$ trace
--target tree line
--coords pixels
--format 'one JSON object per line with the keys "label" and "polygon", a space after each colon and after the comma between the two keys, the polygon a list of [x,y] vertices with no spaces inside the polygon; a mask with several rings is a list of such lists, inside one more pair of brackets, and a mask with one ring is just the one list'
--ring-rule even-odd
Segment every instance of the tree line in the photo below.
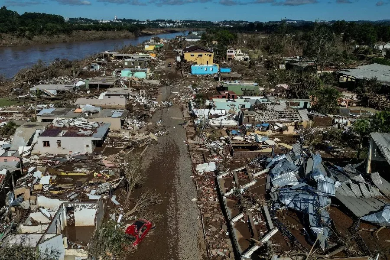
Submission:
{"label": "tree line", "polygon": [[63,16],[43,13],[31,13],[27,12],[20,15],[15,11],[9,10],[4,6],[0,8],[0,33],[8,33],[16,35],[20,37],[32,38],[33,36],[40,35],[47,35],[70,34],[74,31],[128,31],[137,35],[144,29],[144,25],[136,25],[124,23],[99,23],[96,21],[92,23],[85,24],[66,22]]}
{"label": "tree line", "polygon": [[387,42],[390,41],[390,24],[387,22],[359,22],[349,21],[340,21],[315,23],[311,22],[289,23],[285,21],[276,23],[269,22],[265,23],[260,22],[250,23],[243,25],[238,25],[230,29],[239,32],[260,32],[270,34],[274,33],[287,34],[295,34],[301,32],[308,32],[313,31],[318,24],[319,24],[327,30],[342,37],[345,42],[349,42],[353,41],[360,45],[372,45],[379,41]]}

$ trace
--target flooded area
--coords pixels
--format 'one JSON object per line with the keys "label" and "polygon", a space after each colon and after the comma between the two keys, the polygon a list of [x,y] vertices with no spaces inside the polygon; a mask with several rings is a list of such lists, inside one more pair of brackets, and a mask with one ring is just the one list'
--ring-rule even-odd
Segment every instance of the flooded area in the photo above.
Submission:
{"label": "flooded area", "polygon": [[[137,45],[148,40],[153,36],[142,36],[134,39],[125,39],[109,40],[68,43],[61,43],[41,45],[31,46],[26,46],[4,47],[0,48],[0,74],[8,78],[12,78],[20,70],[24,68],[29,67],[35,64],[40,60],[46,63],[49,63],[56,59],[64,59],[73,60],[82,59],[88,56],[102,51],[119,49],[126,45]],[[172,39],[186,32],[177,32],[179,33],[160,34],[155,36],[166,39]]]}

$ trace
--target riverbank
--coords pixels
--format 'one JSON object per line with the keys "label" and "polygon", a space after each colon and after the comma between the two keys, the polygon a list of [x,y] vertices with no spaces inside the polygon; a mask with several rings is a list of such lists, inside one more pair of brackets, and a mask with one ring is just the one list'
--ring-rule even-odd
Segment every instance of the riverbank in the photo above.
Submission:
{"label": "riverbank", "polygon": [[93,41],[106,40],[129,39],[133,39],[137,37],[144,36],[151,36],[159,34],[172,33],[180,32],[188,30],[183,28],[174,29],[168,28],[164,29],[156,28],[149,28],[144,30],[137,35],[133,33],[126,31],[75,31],[70,34],[62,34],[50,36],[48,35],[41,35],[35,36],[30,39],[23,37],[18,37],[14,35],[10,34],[0,34],[0,47],[23,46],[30,46],[47,44],[60,43],[69,43],[78,42]]}
{"label": "riverbank", "polygon": [[[20,69],[31,68],[39,61],[43,62],[45,65],[50,64],[57,59],[65,59],[70,61],[81,60],[92,55],[108,50],[120,50],[127,46],[139,46],[138,51],[143,51],[142,43],[151,39],[151,35],[143,36],[121,39],[112,39],[88,41],[83,41],[46,44],[37,44],[25,46],[0,47],[0,74],[9,79],[14,77]],[[186,32],[177,32],[175,33],[155,34],[155,36],[165,39],[172,39]],[[159,31],[154,32],[158,33]]]}
{"label": "riverbank", "polygon": [[1,34],[0,47],[22,46],[29,46],[46,44],[59,43],[66,43],[86,41],[92,41],[114,39],[131,39],[136,37],[133,33],[126,31],[75,31],[70,34],[63,34],[55,35],[51,36],[45,35],[34,36],[31,40],[24,37],[18,37],[14,35],[10,34]]}

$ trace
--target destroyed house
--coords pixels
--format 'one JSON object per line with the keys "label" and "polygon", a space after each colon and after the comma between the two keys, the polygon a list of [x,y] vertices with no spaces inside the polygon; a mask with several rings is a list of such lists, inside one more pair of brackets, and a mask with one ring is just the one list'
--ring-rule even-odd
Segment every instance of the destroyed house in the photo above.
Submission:
{"label": "destroyed house", "polygon": [[367,167],[367,172],[370,173],[374,172],[378,172],[388,180],[390,180],[390,175],[388,171],[390,164],[390,133],[380,133],[374,132],[376,133],[371,133],[370,138],[370,143],[368,156]]}
{"label": "destroyed house", "polygon": [[30,93],[35,95],[38,96],[45,96],[52,97],[68,92],[72,92],[77,88],[73,85],[71,84],[65,85],[67,84],[44,84],[40,85],[37,85],[31,88],[30,89]]}
{"label": "destroyed house", "polygon": [[127,54],[115,53],[114,55],[113,53],[113,58],[116,59],[122,59],[127,60],[125,59],[142,60],[147,61],[151,60],[152,57],[148,54]]}
{"label": "destroyed house", "polygon": [[201,40],[201,36],[199,35],[190,34],[187,36],[185,36],[185,40],[189,42],[196,42]]}
{"label": "destroyed house", "polygon": [[[3,182],[4,180],[7,175],[11,176],[12,180],[12,184],[14,187],[14,175],[17,174],[21,174],[23,170],[23,165],[22,160],[18,155],[18,151],[7,151],[0,155],[0,171],[4,171],[2,173],[6,175],[0,175],[0,191],[4,184]],[[2,203],[1,201],[0,204]]]}
{"label": "destroyed house", "polygon": [[240,83],[236,84],[224,84],[223,87],[224,90],[231,91],[235,93],[240,96],[242,95],[247,96],[258,96],[260,93],[259,86],[256,84],[251,84]]}
{"label": "destroyed house", "polygon": [[213,98],[226,99],[237,99],[237,96],[235,92],[231,91],[221,91],[219,95],[215,95],[211,98],[215,99]]}
{"label": "destroyed house", "polygon": [[111,130],[121,130],[128,113],[127,110],[103,109],[93,106],[87,105],[80,108],[54,108],[44,109],[40,111],[37,115],[37,122],[53,122],[54,119],[59,118],[66,118],[70,119],[81,118],[87,118],[91,122],[105,123],[109,123]]}
{"label": "destroyed house", "polygon": [[16,234],[11,234],[5,237],[3,241],[3,246],[20,245],[22,242],[25,246],[38,249],[42,256],[51,256],[56,255],[56,259],[64,260],[65,259],[88,259],[88,253],[87,248],[95,230],[99,229],[103,219],[104,213],[104,206],[102,200],[95,203],[86,203],[76,202],[78,203],[65,202],[56,206],[57,210],[48,208],[42,208],[36,212],[32,212],[24,223],[19,226],[20,233]]}
{"label": "destroyed house", "polygon": [[247,109],[251,108],[251,102],[247,101],[249,100],[241,99],[233,99],[235,100],[222,99],[214,98],[212,101],[212,105],[215,109],[220,110],[225,110],[230,112],[236,114],[243,109]]}
{"label": "destroyed house", "polygon": [[11,144],[10,150],[17,151],[19,155],[22,155],[23,153],[31,150],[33,145],[35,144],[40,133],[44,131],[46,127],[49,123],[45,122],[30,122],[22,125],[17,128],[13,137]]}
{"label": "destroyed house", "polygon": [[107,77],[98,77],[92,78],[85,80],[85,84],[86,84],[85,88],[88,89],[94,89],[109,88],[115,86],[116,81],[117,83],[117,78],[113,76],[108,76],[110,77],[105,76]]}
{"label": "destroyed house", "polygon": [[103,108],[120,109],[125,109],[126,107],[127,101],[126,97],[120,96],[104,96],[104,97],[97,99],[99,98],[79,98],[75,101],[75,105],[80,106],[90,105],[99,107]]}
{"label": "destroyed house", "polygon": [[227,57],[226,55],[227,60],[247,61],[249,60],[249,56],[241,51],[240,49],[229,48],[227,51]]}
{"label": "destroyed house", "polygon": [[383,65],[374,63],[374,64],[365,65],[352,69],[348,69],[340,71],[339,70],[340,77],[339,82],[342,83],[346,83],[350,82],[354,83],[359,80],[369,79],[376,78],[378,82],[384,85],[389,86],[390,84],[390,66],[386,65]]}
{"label": "destroyed house", "polygon": [[149,60],[150,59],[146,59],[142,58],[143,59],[125,59],[123,63],[123,67],[126,68],[148,68],[149,62],[148,64]]}
{"label": "destroyed house", "polygon": [[283,101],[287,104],[287,108],[288,107],[296,109],[304,109],[311,108],[311,104],[310,99],[288,99]]}
{"label": "destroyed house", "polygon": [[128,88],[108,88],[105,94],[106,97],[111,97],[118,96],[127,97],[125,98],[129,99],[131,92],[132,94],[132,89]]}
{"label": "destroyed house", "polygon": [[40,154],[67,154],[78,153],[83,154],[88,153],[92,153],[96,147],[102,146],[109,130],[110,124],[108,123],[100,123],[89,121],[85,119],[72,119],[56,118],[40,135],[34,148],[33,153]]}

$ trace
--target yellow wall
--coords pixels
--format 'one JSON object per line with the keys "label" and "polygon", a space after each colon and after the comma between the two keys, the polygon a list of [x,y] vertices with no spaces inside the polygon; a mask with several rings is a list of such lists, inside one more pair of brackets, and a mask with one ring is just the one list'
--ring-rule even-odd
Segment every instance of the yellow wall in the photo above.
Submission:
{"label": "yellow wall", "polygon": [[[194,62],[198,64],[196,65],[213,65],[213,58],[214,54],[213,53],[197,52],[191,52],[187,53],[184,53],[184,59],[189,62]],[[200,56],[201,54],[201,58]]]}
{"label": "yellow wall", "polygon": [[155,45],[145,45],[145,50],[148,51],[153,51],[155,49]]}

